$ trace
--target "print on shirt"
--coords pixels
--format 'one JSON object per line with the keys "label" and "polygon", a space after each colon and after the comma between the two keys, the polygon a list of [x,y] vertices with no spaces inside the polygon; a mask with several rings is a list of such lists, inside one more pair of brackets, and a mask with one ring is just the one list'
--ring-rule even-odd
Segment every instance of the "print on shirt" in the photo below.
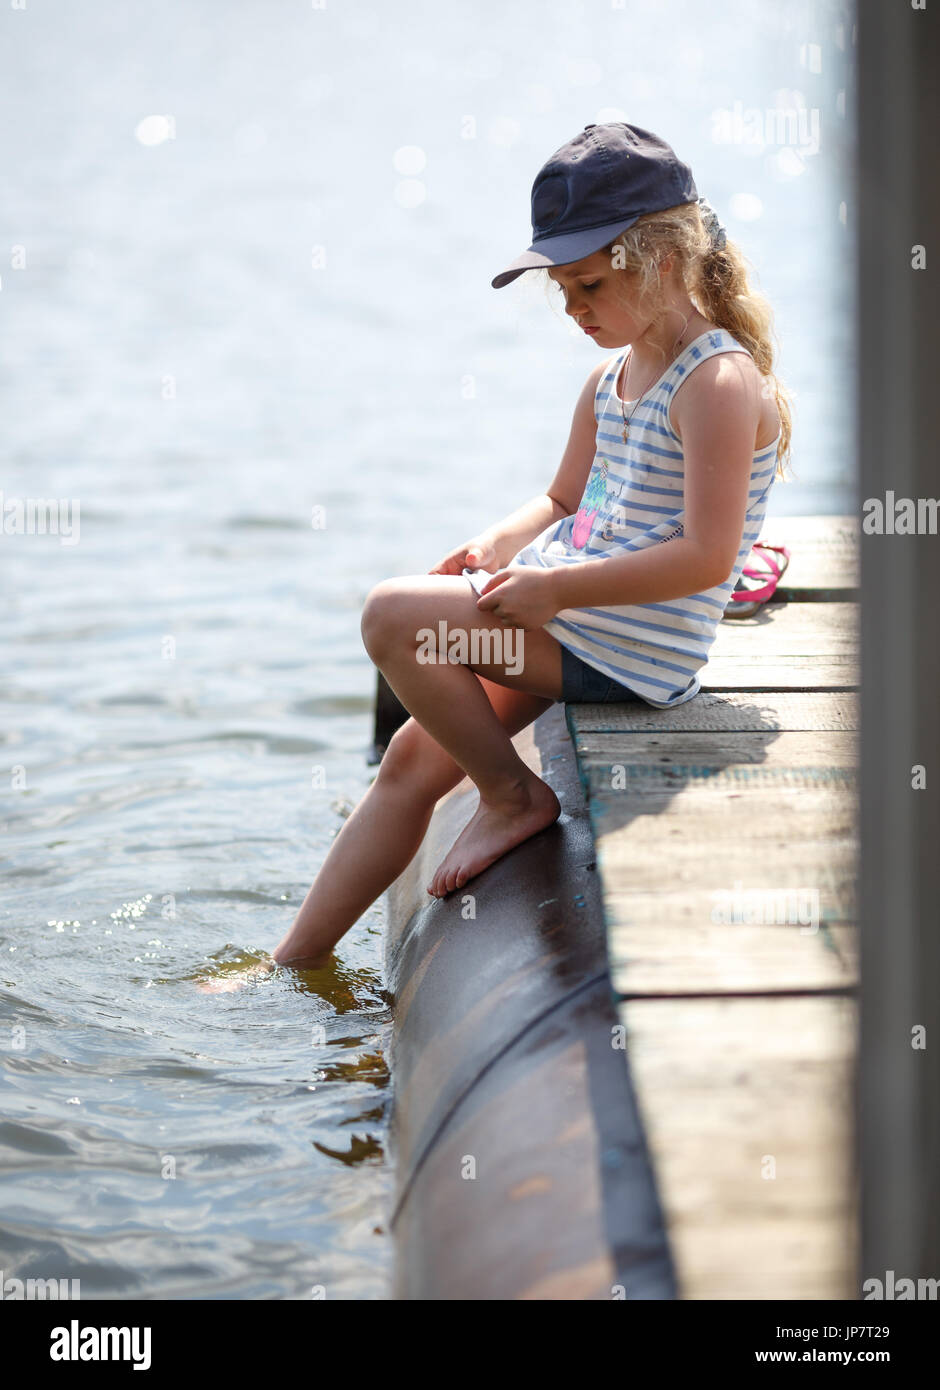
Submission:
{"label": "print on shirt", "polygon": [[594,522],[599,512],[605,509],[609,498],[607,483],[609,469],[607,461],[602,458],[600,468],[593,472],[584,494],[573,524],[571,540],[573,547],[583,549],[591,535]]}

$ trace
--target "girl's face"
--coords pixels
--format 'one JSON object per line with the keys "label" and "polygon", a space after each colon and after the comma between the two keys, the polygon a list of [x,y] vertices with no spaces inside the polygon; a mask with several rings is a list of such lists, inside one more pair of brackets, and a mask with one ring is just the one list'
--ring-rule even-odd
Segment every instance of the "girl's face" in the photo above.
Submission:
{"label": "girl's face", "polygon": [[609,251],[601,250],[577,262],[548,270],[549,278],[558,285],[565,297],[566,311],[595,342],[606,348],[619,347],[631,344],[646,331],[652,321],[651,316],[642,312],[636,294],[631,292],[629,278],[622,269],[613,270]]}

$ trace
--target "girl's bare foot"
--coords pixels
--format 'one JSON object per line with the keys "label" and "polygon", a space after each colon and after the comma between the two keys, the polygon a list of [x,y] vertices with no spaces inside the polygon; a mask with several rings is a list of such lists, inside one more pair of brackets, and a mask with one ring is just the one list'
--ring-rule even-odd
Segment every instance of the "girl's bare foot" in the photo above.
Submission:
{"label": "girl's bare foot", "polygon": [[532,772],[515,794],[497,803],[481,801],[473,817],[460,834],[435,872],[427,891],[433,896],[441,897],[459,888],[517,845],[554,822],[560,814],[560,804],[553,790]]}
{"label": "girl's bare foot", "polygon": [[276,963],[272,961],[256,963],[236,971],[197,979],[195,988],[204,993],[226,993],[235,992],[247,985],[265,977],[276,969]]}

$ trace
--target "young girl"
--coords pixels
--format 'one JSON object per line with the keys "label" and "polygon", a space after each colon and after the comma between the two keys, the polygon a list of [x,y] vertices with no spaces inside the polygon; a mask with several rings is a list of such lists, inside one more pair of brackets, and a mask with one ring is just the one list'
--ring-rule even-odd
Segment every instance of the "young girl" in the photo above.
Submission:
{"label": "young girl", "polygon": [[[655,134],[621,123],[591,125],[551,156],[532,189],[533,245],[491,283],[498,288],[530,269],[546,274],[564,297],[566,311],[604,352],[577,399],[568,445],[546,492],[452,551],[427,575],[384,580],[369,593],[362,617],[363,644],[411,716],[390,741],[376,779],[335,840],[292,926],[273,954],[278,963],[317,964],[411,861],[424,836],[436,802],[467,774],[480,792],[478,809],[434,874],[427,891],[437,898],[459,889],[509,850],[555,821],[561,809],[554,793],[518,756],[510,740],[555,701],[640,700],[664,709],[693,698],[720,619],[763,521],[772,483],[789,451],[790,417],[783,391],[773,374],[769,307],[749,287],[742,257],[695,188],[690,169]],[[427,660],[427,631],[467,639],[451,659]]]}

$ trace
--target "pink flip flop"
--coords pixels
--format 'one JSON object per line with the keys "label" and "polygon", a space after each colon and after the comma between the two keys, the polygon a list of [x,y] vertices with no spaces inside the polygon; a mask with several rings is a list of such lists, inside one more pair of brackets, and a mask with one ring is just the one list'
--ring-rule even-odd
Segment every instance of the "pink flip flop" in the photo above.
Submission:
{"label": "pink flip flop", "polygon": [[[740,619],[752,616],[773,596],[779,582],[789,563],[790,553],[788,547],[757,541],[752,547],[749,557],[723,615],[724,619]],[[764,552],[776,552],[780,557],[779,561],[774,555]]]}

